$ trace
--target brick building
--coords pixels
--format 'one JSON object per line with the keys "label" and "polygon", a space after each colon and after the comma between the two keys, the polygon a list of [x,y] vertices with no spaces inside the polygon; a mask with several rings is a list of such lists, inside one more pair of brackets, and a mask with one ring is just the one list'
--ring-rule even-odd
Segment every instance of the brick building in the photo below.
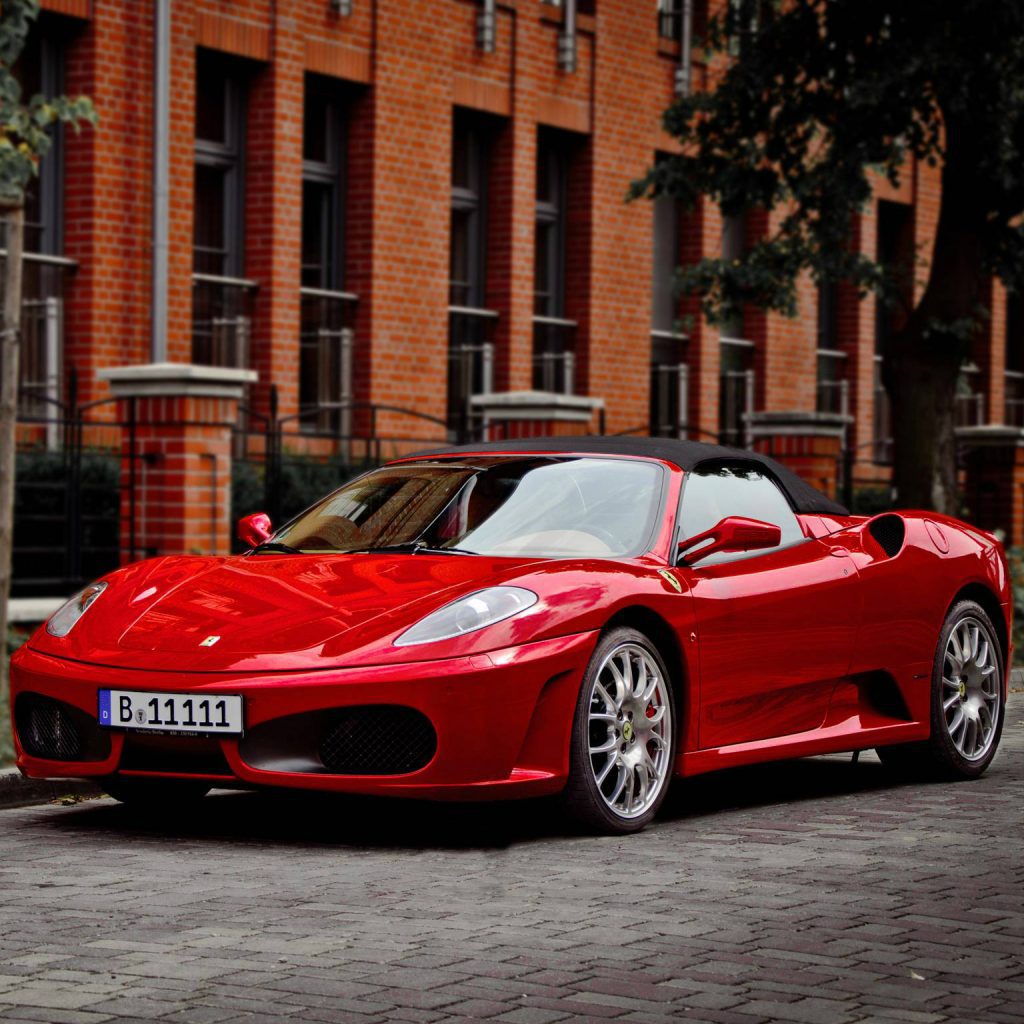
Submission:
{"label": "brick building", "polygon": [[[695,319],[688,333],[670,282],[679,259],[738,251],[767,226],[754,217],[725,223],[710,203],[684,218],[670,201],[625,203],[626,185],[672,146],[659,121],[677,89],[705,87],[715,70],[683,42],[701,34],[705,0],[78,0],[41,0],[44,11],[20,65],[27,84],[91,95],[100,118],[97,128],[61,138],[30,198],[23,404],[30,411],[62,397],[74,367],[81,402],[109,396],[105,368],[167,362],[253,369],[246,402],[265,415],[274,384],[278,415],[301,435],[347,434],[371,428],[385,436],[437,436],[438,425],[518,417],[519,427],[671,433],[767,446],[818,482],[834,489],[838,450],[850,450],[857,484],[885,478],[889,444],[886,401],[878,379],[877,341],[892,324],[848,289],[804,290],[798,321],[753,311],[719,330]],[[993,284],[990,329],[964,374],[958,415],[964,425],[1024,422],[1024,358],[1020,313]],[[937,214],[938,172],[914,165],[897,191],[883,181],[853,228],[853,245],[889,261],[927,248]],[[169,91],[160,90],[160,61],[169,75]]]}

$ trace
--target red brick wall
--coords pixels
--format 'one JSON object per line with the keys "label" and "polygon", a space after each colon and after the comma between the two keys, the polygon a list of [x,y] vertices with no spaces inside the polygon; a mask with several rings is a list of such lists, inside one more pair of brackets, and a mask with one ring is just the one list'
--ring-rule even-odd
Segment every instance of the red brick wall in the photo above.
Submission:
{"label": "red brick wall", "polygon": [[[195,69],[196,46],[222,50],[252,61],[246,165],[247,195],[245,273],[258,282],[253,343],[259,401],[271,382],[279,387],[282,413],[294,413],[297,404],[302,110],[305,73],[330,75],[351,87],[346,172],[345,287],[359,296],[356,318],[356,398],[411,408],[433,418],[445,415],[451,138],[454,107],[474,107],[496,118],[489,187],[487,305],[498,312],[496,386],[522,390],[531,386],[535,161],[539,125],[577,133],[569,230],[570,268],[567,313],[578,322],[578,389],[605,398],[609,431],[647,422],[651,299],[652,210],[647,202],[624,203],[626,188],[672,142],[660,130],[660,115],[671,99],[678,47],[657,39],[654,4],[599,0],[595,17],[580,17],[578,70],[565,74],[555,63],[562,12],[536,0],[506,0],[498,9],[496,52],[484,55],[474,44],[478,5],[467,0],[355,0],[351,17],[335,15],[326,0],[177,0],[173,6],[170,303],[168,352],[176,362],[190,359]],[[107,393],[93,383],[98,366],[149,360],[150,260],[152,0],[45,0],[72,28],[67,89],[94,97],[100,126],[67,140],[67,253],[80,262],[68,294],[68,359],[80,369],[87,398]],[[745,333],[756,343],[757,409],[806,412],[815,409],[816,290],[807,280],[799,286],[805,316],[797,322],[751,312]],[[840,299],[840,338],[847,353],[855,438],[863,453],[872,435],[874,306],[846,289]],[[691,423],[696,433],[718,431],[719,336],[690,301],[680,311],[694,316],[689,346]],[[898,189],[878,180],[878,197],[915,204],[915,241],[927,257],[938,205],[938,176],[932,168],[908,168]],[[1001,419],[1003,299],[996,289],[991,329],[979,355],[991,391],[990,416]],[[720,253],[720,215],[706,202],[687,220],[682,242],[686,259]],[[852,245],[874,255],[877,203],[871,203],[852,225]],[[431,423],[393,415],[378,424],[384,433],[437,436]],[[694,85],[712,83],[725,64],[694,65]]]}

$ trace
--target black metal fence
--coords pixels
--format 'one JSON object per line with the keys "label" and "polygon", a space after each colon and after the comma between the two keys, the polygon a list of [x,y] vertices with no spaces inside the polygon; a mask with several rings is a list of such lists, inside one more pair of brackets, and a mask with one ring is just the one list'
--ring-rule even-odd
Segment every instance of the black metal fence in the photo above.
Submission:
{"label": "black metal fence", "polygon": [[[19,417],[19,448],[17,457],[12,595],[16,597],[51,596],[68,593],[121,564],[160,553],[140,526],[139,493],[162,456],[140,440],[137,401],[110,398],[80,404],[75,374],[71,372],[65,398],[35,397],[32,414]],[[318,410],[279,416],[276,389],[271,387],[266,411],[240,406],[237,422],[221,424],[165,424],[166,426],[223,426],[232,436],[231,507],[223,508],[216,483],[217,461],[211,457],[210,515],[211,535],[215,538],[225,515],[234,520],[252,511],[265,511],[279,524],[360,471],[415,449],[469,441],[480,432],[479,424],[467,423],[455,430],[443,419],[398,406],[349,402],[345,417],[333,421],[352,425],[346,432],[321,433]]]}
{"label": "black metal fence", "polygon": [[[82,404],[78,400],[75,374],[71,372],[66,397],[34,396],[33,414],[20,417],[16,489],[12,595],[19,597],[66,594],[124,562],[159,553],[140,525],[138,499],[149,473],[159,468],[161,454],[140,443],[136,402],[109,398]],[[271,388],[265,409],[241,406],[235,423],[194,425],[223,427],[232,434],[231,507],[225,508],[217,485],[218,461],[211,457],[210,516],[211,549],[228,515],[230,523],[250,512],[265,511],[278,525],[359,472],[416,449],[482,439],[483,423],[466,419],[458,424],[411,409],[374,403],[347,402],[344,416],[330,422],[346,431],[322,432],[323,417],[315,409],[281,417],[275,388]],[[836,478],[839,499],[852,507],[858,505],[856,490],[861,463],[875,465],[872,452],[844,447],[838,456]],[[729,443],[733,439],[679,424],[666,431],[653,431],[648,423],[620,433],[683,437]],[[487,428],[488,439],[502,439],[501,428]],[[599,416],[598,431],[605,433],[604,415]]]}

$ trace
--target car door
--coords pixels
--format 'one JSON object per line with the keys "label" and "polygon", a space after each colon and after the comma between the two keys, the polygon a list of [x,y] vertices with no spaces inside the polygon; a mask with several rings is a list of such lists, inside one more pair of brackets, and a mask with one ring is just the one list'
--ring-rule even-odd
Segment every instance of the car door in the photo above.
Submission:
{"label": "car door", "polygon": [[722,462],[690,472],[684,483],[680,509],[680,539],[702,533],[730,514],[744,516],[780,526],[780,546],[762,551],[713,554],[680,571],[685,575],[694,603],[701,680],[699,742],[704,749],[805,732],[822,726],[836,681],[848,672],[859,615],[856,568],[846,551],[806,537],[784,493],[761,467],[740,462]]}

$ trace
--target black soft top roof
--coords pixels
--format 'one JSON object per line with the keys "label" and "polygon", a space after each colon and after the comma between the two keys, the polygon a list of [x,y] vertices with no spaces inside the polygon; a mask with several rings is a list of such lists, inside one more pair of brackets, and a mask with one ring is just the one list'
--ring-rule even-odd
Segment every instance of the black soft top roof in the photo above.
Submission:
{"label": "black soft top roof", "polygon": [[848,511],[773,459],[752,451],[693,441],[642,437],[609,436],[535,438],[450,447],[416,453],[416,457],[451,457],[473,452],[503,453],[530,452],[599,454],[633,456],[661,459],[688,471],[722,461],[745,462],[767,471],[786,493],[795,511],[802,513],[848,515]]}

